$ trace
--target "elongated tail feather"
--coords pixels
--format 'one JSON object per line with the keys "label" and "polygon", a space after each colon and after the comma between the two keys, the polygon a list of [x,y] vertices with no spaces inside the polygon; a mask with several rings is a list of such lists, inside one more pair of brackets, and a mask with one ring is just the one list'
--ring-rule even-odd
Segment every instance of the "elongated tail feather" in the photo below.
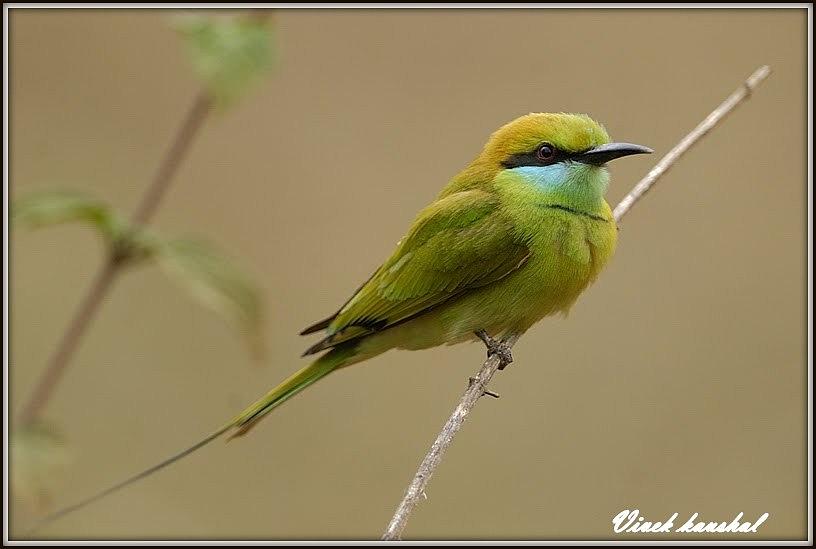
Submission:
{"label": "elongated tail feather", "polygon": [[350,364],[354,361],[355,353],[352,344],[334,349],[317,359],[313,363],[297,372],[282,382],[228,423],[193,445],[150,467],[100,492],[77,503],[51,513],[38,522],[29,532],[33,532],[54,521],[85,507],[150,476],[200,449],[231,430],[236,429],[229,439],[243,435],[261,419],[272,410],[290,398],[337,368]]}
{"label": "elongated tail feather", "polygon": [[63,517],[87,506],[152,475],[157,472],[202,448],[222,435],[233,427],[234,423],[229,423],[187,448],[160,462],[81,501],[58,510],[46,516],[34,525],[28,532],[33,532]]}

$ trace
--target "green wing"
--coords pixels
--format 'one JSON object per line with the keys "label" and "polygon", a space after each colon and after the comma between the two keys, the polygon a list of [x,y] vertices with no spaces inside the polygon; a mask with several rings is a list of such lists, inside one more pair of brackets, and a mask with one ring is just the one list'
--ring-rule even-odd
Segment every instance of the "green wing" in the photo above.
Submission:
{"label": "green wing", "polygon": [[362,337],[417,316],[454,297],[502,278],[520,267],[530,254],[527,245],[516,238],[509,221],[500,214],[497,197],[479,190],[471,190],[453,194],[435,202],[420,212],[407,236],[400,242],[392,255],[334,316],[306,329],[303,333],[310,333],[325,328],[329,335],[304,353],[312,354],[350,340]]}

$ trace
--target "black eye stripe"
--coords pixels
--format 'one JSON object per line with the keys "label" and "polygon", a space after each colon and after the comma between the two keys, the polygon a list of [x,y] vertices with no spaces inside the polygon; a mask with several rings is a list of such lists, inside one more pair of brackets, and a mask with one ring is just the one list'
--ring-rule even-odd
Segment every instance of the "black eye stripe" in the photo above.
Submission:
{"label": "black eye stripe", "polygon": [[[569,153],[559,149],[548,143],[540,143],[530,152],[514,154],[502,162],[503,166],[508,169],[525,166],[547,166],[568,160],[581,153]],[[539,152],[543,146],[548,146],[552,148],[553,153],[551,157],[543,159]]]}

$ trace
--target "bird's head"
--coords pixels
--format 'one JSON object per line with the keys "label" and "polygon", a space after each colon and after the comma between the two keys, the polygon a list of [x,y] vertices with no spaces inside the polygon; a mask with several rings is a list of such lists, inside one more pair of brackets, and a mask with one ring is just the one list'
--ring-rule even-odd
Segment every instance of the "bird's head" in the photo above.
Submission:
{"label": "bird's head", "polygon": [[635,154],[652,153],[650,148],[629,143],[612,143],[604,127],[584,114],[548,113],[533,113],[518,118],[503,126],[493,133],[479,156],[466,171],[478,179],[525,187],[530,192],[542,193],[577,206],[602,201],[609,179],[605,164],[613,159]]}
{"label": "bird's head", "polygon": [[593,166],[602,166],[611,160],[625,156],[652,152],[650,148],[629,143],[611,143],[609,136],[604,127],[586,115],[580,114],[552,113],[533,113],[518,118],[498,129],[491,137],[482,152],[481,157],[505,169],[512,169],[520,167],[544,167],[560,163],[575,162]]}

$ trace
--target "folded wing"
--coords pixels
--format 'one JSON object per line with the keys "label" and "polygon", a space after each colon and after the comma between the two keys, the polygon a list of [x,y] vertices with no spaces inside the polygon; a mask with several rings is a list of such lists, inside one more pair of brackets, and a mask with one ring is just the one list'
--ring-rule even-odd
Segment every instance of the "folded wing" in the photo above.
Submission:
{"label": "folded wing", "polygon": [[427,312],[453,298],[501,279],[519,268],[529,256],[529,249],[516,236],[509,221],[502,215],[497,198],[481,190],[471,190],[450,195],[435,202],[420,212],[411,229],[390,257],[335,315],[306,329],[303,333],[311,333],[325,328],[328,335],[303,354],[312,354],[393,326]]}

